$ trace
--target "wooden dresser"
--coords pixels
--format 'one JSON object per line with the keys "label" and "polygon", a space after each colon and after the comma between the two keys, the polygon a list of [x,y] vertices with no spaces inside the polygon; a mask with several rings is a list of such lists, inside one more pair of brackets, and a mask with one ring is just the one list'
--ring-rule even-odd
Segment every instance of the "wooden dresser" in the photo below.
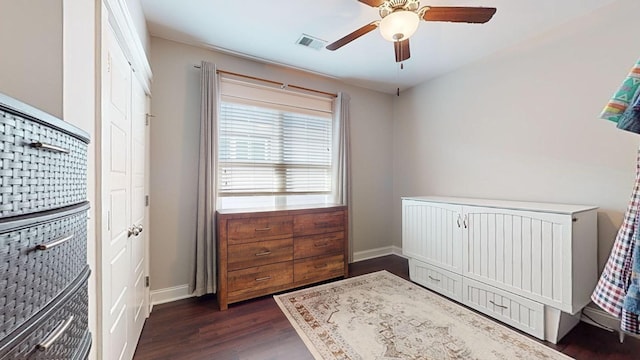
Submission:
{"label": "wooden dresser", "polygon": [[218,268],[218,300],[221,311],[227,309],[228,304],[330,279],[348,276],[348,217],[347,207],[335,205],[309,208],[252,210],[219,210],[217,214],[218,236],[217,240]]}
{"label": "wooden dresser", "polygon": [[88,326],[88,292],[87,283],[90,272],[87,262],[87,212],[90,204],[86,201],[87,185],[87,154],[89,135],[83,131],[10,97],[0,94],[0,238],[0,359],[83,360],[87,358],[91,345],[91,336]]}

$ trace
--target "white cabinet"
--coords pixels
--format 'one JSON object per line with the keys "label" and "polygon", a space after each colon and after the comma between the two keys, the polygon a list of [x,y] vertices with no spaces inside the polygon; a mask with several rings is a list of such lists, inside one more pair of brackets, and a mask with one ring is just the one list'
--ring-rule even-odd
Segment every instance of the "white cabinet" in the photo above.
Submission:
{"label": "white cabinet", "polygon": [[410,197],[402,200],[402,214],[403,254],[409,258],[411,280],[537,337],[556,343],[578,322],[581,309],[589,303],[589,298],[597,280],[597,208],[589,206],[438,197]]}

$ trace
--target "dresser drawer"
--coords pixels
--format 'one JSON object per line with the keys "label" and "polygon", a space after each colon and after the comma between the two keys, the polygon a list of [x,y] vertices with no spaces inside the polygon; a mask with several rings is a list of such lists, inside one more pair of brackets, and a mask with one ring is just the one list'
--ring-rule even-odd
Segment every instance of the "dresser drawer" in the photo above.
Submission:
{"label": "dresser drawer", "polygon": [[[88,332],[88,299],[86,277],[89,273],[88,268],[84,279],[60,301],[45,310],[46,314],[25,329],[21,329],[13,341],[0,350],[0,359],[5,360],[23,359],[36,360],[65,359],[78,359],[86,352]],[[46,349],[42,347],[48,342]]]}
{"label": "dresser drawer", "polygon": [[294,247],[295,249],[295,258],[298,259],[323,255],[340,253],[344,253],[344,232],[336,232],[334,233],[330,233],[301,237],[295,239]]}
{"label": "dresser drawer", "polygon": [[344,255],[342,254],[336,255],[319,257],[297,260],[294,261],[294,282],[299,285],[330,279],[345,275],[345,270]]}
{"label": "dresser drawer", "polygon": [[270,217],[258,217],[234,219],[228,221],[228,245],[240,244],[262,240],[268,240],[288,237],[292,235],[293,218],[290,216],[278,216]]}
{"label": "dresser drawer", "polygon": [[54,209],[79,203],[86,200],[87,158],[87,140],[72,136],[65,132],[32,120],[17,113],[13,113],[0,108],[0,161],[2,165],[0,172],[0,217],[7,217]]}
{"label": "dresser drawer", "polygon": [[336,212],[314,213],[304,214],[295,216],[293,230],[295,236],[319,234],[324,233],[343,231],[345,227],[344,220],[344,211],[334,211]]}
{"label": "dresser drawer", "polygon": [[31,226],[9,230],[0,234],[0,339],[7,335],[43,308],[71,284],[86,266],[87,214],[88,204],[60,214],[61,216],[40,223],[37,218],[30,220]]}
{"label": "dresser drawer", "polygon": [[288,238],[290,239],[262,241],[237,245],[230,245],[228,248],[228,270],[230,271],[285,261],[289,261],[293,259],[293,238]]}
{"label": "dresser drawer", "polygon": [[252,296],[259,296],[254,293],[261,293],[268,294],[274,289],[288,285],[293,281],[293,267],[291,261],[275,264],[260,266],[228,272],[228,283],[229,299],[240,298],[247,294],[252,294]]}
{"label": "dresser drawer", "polygon": [[467,278],[463,278],[463,304],[468,306],[516,328],[544,340],[544,305],[519,296]]}

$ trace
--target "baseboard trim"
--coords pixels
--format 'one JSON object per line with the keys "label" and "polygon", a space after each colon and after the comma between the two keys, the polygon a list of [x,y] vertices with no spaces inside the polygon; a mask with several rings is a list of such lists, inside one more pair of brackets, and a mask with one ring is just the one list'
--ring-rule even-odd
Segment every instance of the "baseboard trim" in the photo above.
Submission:
{"label": "baseboard trim", "polygon": [[403,257],[405,256],[402,253],[402,248],[395,246],[388,246],[384,247],[362,251],[353,253],[353,262],[357,262],[371,259],[384,256],[391,255],[395,255]]}
{"label": "baseboard trim", "polygon": [[166,303],[184,299],[193,297],[194,295],[189,292],[189,284],[183,285],[167,288],[155,290],[150,292],[152,306]]}

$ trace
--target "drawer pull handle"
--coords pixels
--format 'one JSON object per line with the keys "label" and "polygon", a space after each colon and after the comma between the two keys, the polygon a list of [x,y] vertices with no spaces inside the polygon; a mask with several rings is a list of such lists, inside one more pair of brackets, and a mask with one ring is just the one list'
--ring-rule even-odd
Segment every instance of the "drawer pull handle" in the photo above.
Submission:
{"label": "drawer pull handle", "polygon": [[490,300],[489,301],[490,303],[499,308],[506,309],[508,309],[508,307],[506,306],[496,304],[494,301]]}
{"label": "drawer pull handle", "polygon": [[59,153],[69,154],[70,152],[69,150],[64,148],[49,144],[40,142],[34,142],[30,144],[30,145],[35,148],[46,150]]}
{"label": "drawer pull handle", "polygon": [[314,247],[316,248],[320,248],[329,246],[329,242],[325,242],[327,241],[323,242],[318,242],[314,243]]}
{"label": "drawer pull handle", "polygon": [[430,280],[437,282],[440,282],[441,280],[442,279],[438,279],[431,276],[428,276]]}
{"label": "drawer pull handle", "polygon": [[50,249],[63,244],[64,243],[70,240],[74,237],[74,234],[70,234],[72,235],[65,236],[54,240],[48,243],[40,244],[36,245],[35,249],[38,250],[43,251],[50,250]]}
{"label": "drawer pull handle", "polygon": [[327,266],[327,264],[325,263],[323,264],[313,266],[316,268],[314,269],[317,269],[326,268]]}
{"label": "drawer pull handle", "polygon": [[42,351],[46,351],[54,343],[60,338],[71,324],[75,316],[70,316],[67,320],[60,323],[50,334],[46,339],[36,346],[38,350]]}
{"label": "drawer pull handle", "polygon": [[266,227],[264,228],[255,229],[256,232],[263,231],[268,231],[272,229],[270,227]]}
{"label": "drawer pull handle", "polygon": [[255,254],[255,256],[263,256],[270,255],[271,253],[271,251],[265,250],[267,251],[260,252]]}
{"label": "drawer pull handle", "polygon": [[255,280],[256,282],[260,282],[270,280],[271,278],[271,276],[265,276],[267,277],[257,278]]}

